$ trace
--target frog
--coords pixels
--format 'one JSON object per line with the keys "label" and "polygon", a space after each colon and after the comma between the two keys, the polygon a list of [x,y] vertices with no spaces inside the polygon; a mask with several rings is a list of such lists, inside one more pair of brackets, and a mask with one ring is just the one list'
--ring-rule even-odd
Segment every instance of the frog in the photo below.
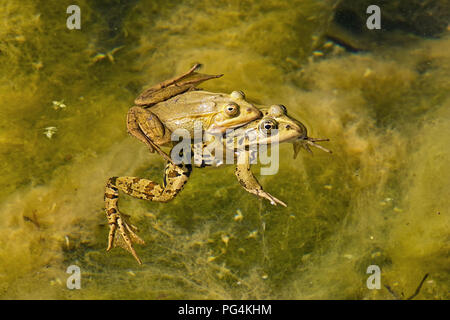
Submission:
{"label": "frog", "polygon": [[[143,264],[132,244],[145,244],[144,240],[137,235],[138,228],[129,223],[129,217],[121,213],[118,207],[119,191],[139,199],[160,202],[168,202],[175,198],[187,182],[193,169],[191,163],[177,163],[167,160],[164,172],[163,184],[159,184],[151,180],[137,177],[113,177],[108,180],[104,197],[106,214],[110,228],[108,238],[107,252],[115,246],[119,246],[129,251],[138,263]],[[272,141],[274,136],[267,134],[276,128],[276,139],[277,143],[288,142],[301,146],[321,141],[327,141],[327,139],[315,139],[307,137],[306,127],[299,121],[287,115],[285,107],[275,105],[261,111],[262,119],[256,119],[234,130],[228,130],[228,135],[223,137],[217,135],[214,143],[224,143],[229,140],[243,141],[243,151],[236,150],[235,156],[244,160],[236,165],[236,176],[242,187],[247,191],[263,199],[268,199],[272,205],[287,205],[265,191],[250,170],[250,164],[249,157],[251,144],[258,144]],[[258,139],[250,141],[244,137],[250,131],[257,132]],[[213,146],[210,142],[206,146],[207,148]],[[206,167],[203,162],[198,167]],[[228,142],[224,147],[229,148]]]}
{"label": "frog", "polygon": [[127,132],[147,145],[151,153],[157,151],[166,161],[173,161],[160,147],[172,145],[171,136],[172,132],[181,128],[186,130],[193,136],[195,122],[200,122],[204,130],[211,134],[222,134],[228,129],[236,128],[254,120],[262,117],[261,111],[246,99],[245,94],[241,91],[234,91],[229,94],[209,92],[196,87],[202,82],[223,76],[223,74],[215,75],[203,74],[196,72],[202,64],[195,64],[191,69],[180,75],[155,85],[141,93],[134,101],[136,105],[129,109],[127,116]]}
{"label": "frog", "polygon": [[[227,148],[231,145],[234,150],[234,157],[237,163],[235,171],[235,174],[242,187],[248,192],[256,195],[261,198],[267,199],[273,205],[279,204],[285,207],[288,207],[284,202],[276,198],[264,191],[261,185],[251,171],[250,166],[257,156],[257,149],[251,147],[257,145],[272,145],[276,143],[282,143],[289,142],[293,144],[294,154],[293,158],[296,158],[301,148],[305,149],[310,153],[312,153],[310,146],[316,147],[328,153],[332,153],[332,151],[316,143],[330,140],[326,139],[308,137],[307,129],[303,123],[287,115],[287,108],[283,105],[272,105],[269,108],[258,106],[263,114],[262,120],[254,121],[235,130],[229,131],[226,136],[222,137],[223,148]],[[214,158],[214,154],[208,151],[215,148],[214,143],[210,143],[206,145],[208,158]],[[211,166],[221,165],[222,161],[209,161]]]}

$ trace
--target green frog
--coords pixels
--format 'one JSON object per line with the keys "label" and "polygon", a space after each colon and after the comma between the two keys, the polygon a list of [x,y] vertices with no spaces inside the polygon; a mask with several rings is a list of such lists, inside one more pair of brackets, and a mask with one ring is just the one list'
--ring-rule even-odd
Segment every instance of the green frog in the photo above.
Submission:
{"label": "green frog", "polygon": [[[224,145],[219,149],[227,149],[231,146],[234,152],[234,159],[236,164],[237,162],[235,173],[241,185],[245,190],[262,198],[268,199],[273,206],[279,204],[286,207],[285,203],[264,191],[262,187],[256,179],[250,169],[250,164],[257,160],[257,146],[265,145],[266,146],[287,142],[292,142],[294,149],[294,160],[297,156],[299,151],[302,147],[312,154],[310,147],[311,145],[331,154],[330,150],[316,143],[330,140],[308,137],[306,127],[299,121],[292,117],[288,116],[286,107],[282,105],[274,105],[268,108],[260,106],[263,117],[248,124],[234,130],[227,132],[227,135],[219,139],[219,143]],[[216,166],[223,164],[222,156],[216,161],[210,159],[214,158],[215,142],[207,142],[204,147],[207,151],[203,153],[207,156],[209,165]]]}
{"label": "green frog", "polygon": [[[274,141],[278,143],[287,142],[292,142],[297,153],[299,147],[310,145],[319,146],[314,143],[320,141],[324,141],[328,139],[315,139],[307,137],[306,127],[298,121],[288,116],[286,110],[283,106],[276,105],[260,111],[262,118],[254,120],[239,128],[232,130],[224,138],[217,134],[214,139],[206,141],[204,146],[208,151],[214,144],[223,143],[230,140],[238,141],[234,156],[239,159],[236,169],[236,175],[240,183],[245,190],[260,197],[268,200],[274,205],[278,204],[286,206],[286,204],[272,196],[264,190],[250,170],[251,147],[256,144],[269,143]],[[143,240],[136,234],[137,228],[129,223],[124,215],[119,212],[118,206],[119,190],[136,198],[152,201],[167,202],[173,199],[182,189],[188,180],[192,170],[192,164],[180,163],[176,164],[169,156],[165,169],[163,184],[159,184],[147,179],[135,177],[113,177],[108,180],[105,193],[105,208],[110,228],[108,239],[108,251],[114,246],[121,246],[132,254],[139,264],[142,263],[134,248],[132,243],[144,244]],[[255,132],[257,138],[251,140],[246,138],[249,132]],[[221,161],[213,161],[207,163],[217,164]],[[224,149],[229,148],[230,144],[226,143]],[[204,161],[199,166],[204,166]]]}
{"label": "green frog", "polygon": [[196,64],[187,72],[179,76],[162,82],[146,90],[137,97],[135,101],[136,105],[129,110],[127,117],[127,129],[130,134],[146,144],[152,152],[157,151],[166,161],[173,161],[160,147],[172,145],[171,136],[173,131],[177,129],[186,129],[192,137],[194,134],[194,124],[197,122],[201,123],[203,130],[211,134],[222,134],[228,129],[236,128],[261,117],[261,112],[251,103],[246,100],[245,95],[242,91],[234,91],[230,94],[208,92],[195,87],[201,83],[208,80],[221,77],[223,75],[211,75],[196,73],[201,64]]}

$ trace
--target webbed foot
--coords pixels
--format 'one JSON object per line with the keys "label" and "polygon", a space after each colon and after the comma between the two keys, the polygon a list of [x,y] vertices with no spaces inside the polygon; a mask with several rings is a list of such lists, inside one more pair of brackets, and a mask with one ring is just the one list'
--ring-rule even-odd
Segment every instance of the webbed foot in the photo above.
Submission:
{"label": "webbed foot", "polygon": [[119,246],[130,252],[140,265],[143,263],[137,254],[132,243],[145,244],[144,240],[143,240],[134,232],[139,230],[138,228],[132,225],[127,223],[126,218],[119,213],[116,214],[115,221],[110,222],[110,229],[108,237],[108,242],[107,251],[111,250],[114,246]]}

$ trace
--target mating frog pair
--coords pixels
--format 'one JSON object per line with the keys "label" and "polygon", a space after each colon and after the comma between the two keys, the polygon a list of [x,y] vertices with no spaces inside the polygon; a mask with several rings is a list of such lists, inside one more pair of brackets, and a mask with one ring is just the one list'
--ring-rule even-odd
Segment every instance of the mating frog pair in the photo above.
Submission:
{"label": "mating frog pair", "polygon": [[[230,148],[229,140],[235,140],[233,153],[237,160],[236,175],[241,185],[246,191],[268,200],[274,205],[278,204],[286,206],[286,204],[264,191],[250,170],[251,146],[271,143],[292,142],[294,146],[294,158],[302,146],[310,151],[308,145],[316,146],[330,153],[330,151],[316,144],[317,141],[327,141],[327,139],[316,139],[307,137],[307,131],[303,124],[287,115],[286,107],[279,105],[258,108],[246,100],[242,91],[234,91],[230,94],[206,92],[195,87],[202,82],[222,76],[201,74],[195,71],[200,65],[196,65],[186,73],[152,87],[141,94],[135,101],[136,106],[129,110],[127,118],[127,127],[129,133],[147,145],[151,152],[158,152],[167,162],[162,186],[150,180],[136,177],[113,177],[108,180],[105,195],[105,209],[110,227],[107,251],[116,246],[120,246],[129,251],[141,265],[142,262],[134,250],[133,243],[145,244],[143,240],[135,233],[137,228],[127,222],[125,217],[118,209],[119,190],[136,198],[160,202],[170,201],[180,192],[191,174],[192,168],[191,163],[177,163],[159,147],[164,146],[174,146],[171,137],[173,132],[178,129],[184,129],[193,137],[196,123],[200,122],[205,133],[215,137],[203,143],[207,150],[216,144],[223,144],[225,148]],[[203,162],[197,166],[213,165],[221,162],[212,161],[207,164]],[[252,132],[254,139],[246,139]]]}

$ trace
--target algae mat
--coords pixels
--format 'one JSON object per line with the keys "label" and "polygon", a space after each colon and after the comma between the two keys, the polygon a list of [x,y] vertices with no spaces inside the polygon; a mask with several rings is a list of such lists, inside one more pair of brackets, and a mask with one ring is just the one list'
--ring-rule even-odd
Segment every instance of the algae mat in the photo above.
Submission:
{"label": "algae mat", "polygon": [[[350,52],[326,40],[337,2],[329,1],[195,1],[77,1],[81,11],[81,30],[68,30],[66,25],[68,1],[3,1],[0,5],[0,159],[0,297],[4,299],[219,299],[383,299],[408,298],[416,289],[421,279],[428,274],[417,299],[449,299],[450,129],[450,37],[448,32],[432,39],[418,37],[404,45],[386,44],[370,51]],[[224,77],[202,86],[210,91],[225,92],[242,89],[250,100],[266,104],[281,103],[308,127],[311,136],[329,137],[333,155],[317,152],[312,156],[304,152],[294,161],[292,147],[282,144],[279,173],[259,178],[266,190],[287,203],[287,208],[274,207],[241,190],[231,167],[195,170],[185,189],[175,200],[167,204],[149,203],[122,195],[121,207],[139,227],[146,246],[136,248],[144,263],[141,267],[121,248],[105,253],[108,229],[103,209],[103,192],[108,177],[126,175],[162,179],[164,163],[157,155],[149,155],[144,145],[126,134],[125,115],[142,88],[185,71],[195,62],[203,62],[205,73],[225,73]],[[66,284],[68,266],[77,264],[81,271],[81,290],[68,290]],[[381,268],[381,290],[369,290],[366,284],[370,264]]]}

